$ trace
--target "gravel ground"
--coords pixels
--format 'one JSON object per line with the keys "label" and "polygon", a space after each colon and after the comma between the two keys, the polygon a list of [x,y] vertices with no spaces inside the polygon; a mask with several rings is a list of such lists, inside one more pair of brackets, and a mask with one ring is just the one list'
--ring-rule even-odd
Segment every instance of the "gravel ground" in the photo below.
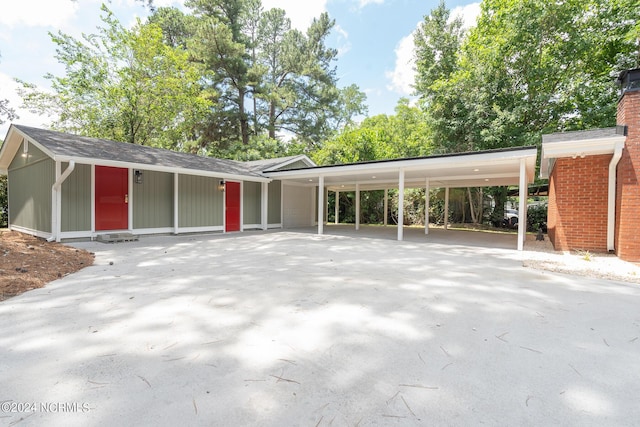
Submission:
{"label": "gravel ground", "polygon": [[589,277],[636,283],[640,283],[640,265],[622,260],[612,254],[593,253],[586,251],[559,252],[554,250],[547,236],[543,241],[535,241],[535,236],[528,236],[522,256],[523,266],[537,269]]}

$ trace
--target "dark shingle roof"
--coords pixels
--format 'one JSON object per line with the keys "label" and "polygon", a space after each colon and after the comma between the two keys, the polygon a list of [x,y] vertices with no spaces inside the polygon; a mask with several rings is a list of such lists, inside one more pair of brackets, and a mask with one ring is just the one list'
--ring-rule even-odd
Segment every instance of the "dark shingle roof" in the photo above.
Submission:
{"label": "dark shingle roof", "polygon": [[611,128],[605,128],[589,130],[563,132],[548,134],[542,136],[542,142],[545,143],[579,141],[608,138],[617,136],[621,136],[618,128],[613,127]]}
{"label": "dark shingle roof", "polygon": [[304,157],[300,155],[295,155],[293,156],[283,157],[277,158],[258,160],[245,162],[246,166],[255,171],[267,171],[289,161]]}
{"label": "dark shingle roof", "polygon": [[253,168],[243,162],[209,157],[203,157],[191,154],[175,152],[169,150],[82,136],[19,125],[13,125],[19,130],[43,146],[56,156],[116,161],[148,165],[212,172],[217,172],[225,174],[250,176],[264,178],[259,168]]}

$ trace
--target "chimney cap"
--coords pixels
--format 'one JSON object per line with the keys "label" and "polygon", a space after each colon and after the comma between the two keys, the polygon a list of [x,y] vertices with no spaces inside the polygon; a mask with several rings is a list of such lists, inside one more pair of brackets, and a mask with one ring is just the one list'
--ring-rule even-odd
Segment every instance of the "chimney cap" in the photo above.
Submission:
{"label": "chimney cap", "polygon": [[620,73],[617,79],[617,82],[621,89],[621,95],[628,91],[635,90],[640,90],[640,68],[634,68],[636,69],[625,70]]}

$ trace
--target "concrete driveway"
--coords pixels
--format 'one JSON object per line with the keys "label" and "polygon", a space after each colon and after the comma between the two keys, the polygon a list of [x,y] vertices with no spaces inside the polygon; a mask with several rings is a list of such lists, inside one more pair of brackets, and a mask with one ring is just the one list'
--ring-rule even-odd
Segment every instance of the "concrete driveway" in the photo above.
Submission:
{"label": "concrete driveway", "polygon": [[114,244],[86,243],[78,245],[96,252],[96,265],[44,287],[0,303],[0,424],[24,426],[173,425],[351,426],[378,425],[637,425],[640,414],[640,286],[525,269],[516,250],[459,245],[285,232],[218,236],[146,237],[135,243]]}

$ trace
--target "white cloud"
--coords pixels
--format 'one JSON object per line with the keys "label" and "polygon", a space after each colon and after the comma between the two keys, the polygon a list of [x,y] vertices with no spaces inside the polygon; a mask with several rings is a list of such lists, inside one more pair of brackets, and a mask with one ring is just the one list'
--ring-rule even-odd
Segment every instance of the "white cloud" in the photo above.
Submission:
{"label": "white cloud", "polygon": [[451,10],[451,17],[461,16],[463,20],[463,28],[468,29],[476,25],[476,21],[481,12],[480,3],[473,3],[463,6],[458,6]]}
{"label": "white cloud", "polygon": [[396,60],[394,70],[385,73],[390,82],[387,88],[392,91],[397,92],[403,95],[410,95],[413,90],[412,86],[414,82],[416,73],[415,69],[413,33],[400,40],[395,49]]}
{"label": "white cloud", "polygon": [[74,2],[70,0],[21,0],[17,1],[6,1],[2,6],[2,13],[0,13],[0,24],[4,24],[11,28],[19,26],[38,27],[38,26],[59,28],[63,27],[75,16],[79,6],[78,2]]}
{"label": "white cloud", "polygon": [[288,17],[291,19],[293,27],[302,31],[306,30],[314,18],[316,18],[322,13],[326,11],[327,0],[307,0],[303,1],[299,0],[263,0],[262,3],[264,10],[268,10],[274,8],[284,9]]}
{"label": "white cloud", "polygon": [[[9,76],[3,73],[0,73],[0,88],[3,88],[0,92],[0,99],[7,99],[9,102],[9,106],[15,110],[19,117],[15,122],[24,125],[39,127],[48,127],[52,120],[48,117],[32,113],[21,107],[22,99],[17,92],[18,84]],[[10,123],[6,122],[0,126],[0,139],[2,139],[6,136]]]}
{"label": "white cloud", "polygon": [[384,0],[359,0],[359,7],[362,8],[363,8],[370,4],[383,4],[384,2]]}

